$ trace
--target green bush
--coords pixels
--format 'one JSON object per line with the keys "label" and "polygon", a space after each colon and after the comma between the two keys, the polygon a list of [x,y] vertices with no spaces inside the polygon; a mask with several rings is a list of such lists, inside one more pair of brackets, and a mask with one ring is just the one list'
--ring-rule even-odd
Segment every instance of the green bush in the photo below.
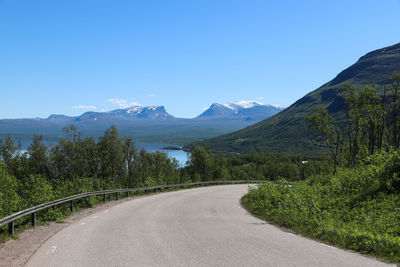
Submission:
{"label": "green bush", "polygon": [[54,199],[54,194],[52,186],[48,180],[41,175],[31,175],[20,183],[19,193],[21,197],[24,202],[23,204],[24,208],[27,208],[48,202]]}
{"label": "green bush", "polygon": [[248,194],[243,198],[243,204],[254,214],[281,225],[323,240],[358,251],[384,257],[395,261],[400,262],[400,198],[398,185],[400,160],[399,153],[395,152],[378,154],[368,158],[359,168],[340,170],[337,175],[328,177],[316,176],[303,183],[299,183],[292,186],[266,184],[250,190]]}
{"label": "green bush", "polygon": [[7,216],[11,214],[19,209],[21,204],[21,200],[17,193],[18,185],[17,181],[14,177],[9,175],[6,170],[3,164],[0,161],[0,218]]}

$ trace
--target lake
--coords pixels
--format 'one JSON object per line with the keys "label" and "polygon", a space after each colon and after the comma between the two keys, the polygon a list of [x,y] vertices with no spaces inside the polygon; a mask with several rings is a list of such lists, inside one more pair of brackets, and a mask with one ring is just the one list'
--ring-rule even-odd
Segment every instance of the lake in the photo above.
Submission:
{"label": "lake", "polygon": [[[179,147],[179,145],[170,144],[156,143],[139,142],[135,142],[135,145],[137,148],[139,150],[144,148],[147,152],[154,152],[159,151],[165,153],[171,158],[176,158],[179,163],[181,167],[185,166],[188,159],[188,153],[182,150],[172,150],[164,149],[162,148],[169,147]],[[25,141],[26,142],[22,142],[22,148],[23,148],[22,152],[25,152],[30,143]],[[53,145],[57,145],[57,142],[53,142],[44,140],[43,143],[50,146]]]}
{"label": "lake", "polygon": [[145,148],[144,149],[149,152],[154,152],[159,151],[168,154],[169,157],[177,159],[179,163],[182,167],[186,165],[186,161],[188,160],[188,153],[182,150],[171,150],[163,149],[161,148],[170,147],[179,147],[179,145],[168,144],[152,143],[139,142],[135,142],[136,147],[139,149]]}

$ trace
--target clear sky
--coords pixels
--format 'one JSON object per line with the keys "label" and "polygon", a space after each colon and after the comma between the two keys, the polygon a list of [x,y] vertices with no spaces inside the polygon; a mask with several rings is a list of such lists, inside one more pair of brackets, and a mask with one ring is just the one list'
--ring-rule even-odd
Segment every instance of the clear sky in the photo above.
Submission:
{"label": "clear sky", "polygon": [[214,102],[225,103],[240,100],[257,100],[264,103],[288,106],[298,99],[336,76],[339,72],[352,64],[367,52],[400,42],[400,0],[271,1],[235,0],[148,0],[136,1],[108,0],[0,0],[0,118],[46,117],[52,114],[78,115],[88,110],[107,111],[136,103],[144,105],[164,105],[169,113],[178,117],[195,117]]}

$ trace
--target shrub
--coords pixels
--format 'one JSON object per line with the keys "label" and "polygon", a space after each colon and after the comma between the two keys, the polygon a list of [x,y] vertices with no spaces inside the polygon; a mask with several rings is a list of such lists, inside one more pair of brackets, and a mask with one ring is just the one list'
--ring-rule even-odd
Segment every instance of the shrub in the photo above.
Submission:
{"label": "shrub", "polygon": [[18,210],[21,204],[21,200],[17,193],[18,184],[16,179],[8,174],[3,164],[0,161],[0,218],[7,216]]}
{"label": "shrub", "polygon": [[254,214],[281,225],[340,246],[363,252],[381,256],[400,262],[400,199],[399,190],[400,158],[398,152],[393,152],[374,155],[366,159],[364,163],[358,168],[340,170],[336,176],[314,176],[304,183],[299,183],[292,186],[286,186],[282,183],[277,185],[268,183],[255,189],[251,189],[243,199],[243,204]]}
{"label": "shrub", "polygon": [[24,208],[28,208],[36,205],[48,202],[54,198],[54,194],[53,189],[49,181],[41,175],[31,175],[20,183],[19,189],[20,195],[22,199]]}

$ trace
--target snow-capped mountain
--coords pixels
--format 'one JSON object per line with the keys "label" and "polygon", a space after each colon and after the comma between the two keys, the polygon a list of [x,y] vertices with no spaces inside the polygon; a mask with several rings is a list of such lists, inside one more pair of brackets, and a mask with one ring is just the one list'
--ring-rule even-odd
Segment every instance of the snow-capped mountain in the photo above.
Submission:
{"label": "snow-capped mountain", "polygon": [[118,115],[125,116],[123,117],[130,118],[143,118],[160,119],[164,119],[172,116],[166,112],[164,106],[144,106],[137,105],[124,109],[119,109],[108,112],[107,113],[107,114]]}
{"label": "snow-capped mountain", "polygon": [[222,104],[217,103],[213,103],[209,108],[197,117],[197,118],[201,118],[220,117],[227,117],[232,116],[233,112],[234,113],[232,109]]}
{"label": "snow-capped mountain", "polygon": [[[163,106],[142,106],[136,105],[128,108],[122,109],[113,110],[109,112],[94,114],[96,115],[100,115],[104,117],[107,117],[115,119],[125,119],[129,120],[134,119],[141,119],[164,120],[174,118],[172,115],[168,114]],[[85,115],[84,113],[81,117]]]}
{"label": "snow-capped mountain", "polygon": [[274,115],[284,109],[284,107],[277,105],[264,104],[256,101],[245,101],[240,101],[224,104],[220,104],[216,103],[212,104],[209,109],[208,109],[196,118],[203,119],[229,119],[227,118],[257,121],[262,120]]}
{"label": "snow-capped mountain", "polygon": [[70,119],[72,124],[73,122],[96,121],[107,121],[114,120],[112,121],[121,120],[161,120],[174,119],[174,117],[166,112],[164,106],[142,106],[136,105],[128,108],[122,109],[118,109],[107,112],[86,112],[81,115],[77,117],[68,117],[60,115],[51,115],[47,120],[55,121],[60,120],[64,120]]}
{"label": "snow-capped mountain", "polygon": [[239,101],[225,104],[222,105],[224,106],[231,109],[236,111],[242,109],[246,109],[255,107],[259,106],[263,106],[272,107],[282,110],[284,109],[284,107],[279,105],[273,104],[264,104],[260,102],[256,101],[250,101],[243,100]]}

